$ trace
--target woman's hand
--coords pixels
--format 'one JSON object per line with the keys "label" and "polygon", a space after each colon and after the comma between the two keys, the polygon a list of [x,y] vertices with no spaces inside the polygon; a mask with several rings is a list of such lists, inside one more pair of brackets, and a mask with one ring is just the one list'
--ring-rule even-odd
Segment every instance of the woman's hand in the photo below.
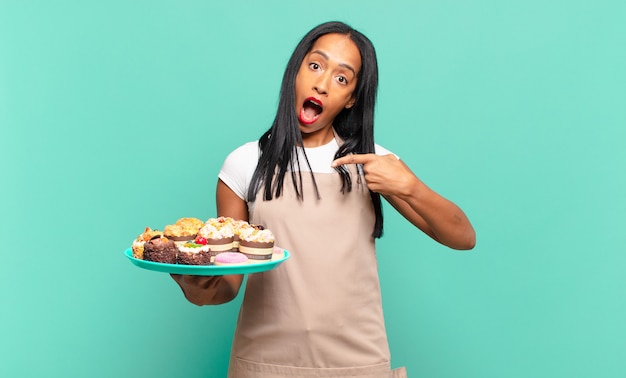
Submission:
{"label": "woman's hand", "polygon": [[237,295],[243,279],[243,275],[207,276],[182,275],[170,274],[173,279],[178,283],[188,301],[199,306],[204,305],[214,305],[226,303],[234,299]]}
{"label": "woman's hand", "polygon": [[374,154],[353,154],[335,160],[331,165],[333,168],[345,164],[356,164],[361,165],[368,188],[373,191],[387,196],[390,195],[405,196],[411,193],[406,189],[414,186],[419,180],[406,165],[393,154],[384,155],[382,156]]}

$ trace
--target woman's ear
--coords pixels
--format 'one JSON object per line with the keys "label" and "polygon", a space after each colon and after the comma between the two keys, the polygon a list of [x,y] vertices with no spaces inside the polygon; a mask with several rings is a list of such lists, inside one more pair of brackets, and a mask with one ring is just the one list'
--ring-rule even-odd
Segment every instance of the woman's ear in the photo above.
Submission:
{"label": "woman's ear", "polygon": [[348,109],[352,107],[356,101],[357,100],[353,97],[352,97],[345,106],[346,109]]}

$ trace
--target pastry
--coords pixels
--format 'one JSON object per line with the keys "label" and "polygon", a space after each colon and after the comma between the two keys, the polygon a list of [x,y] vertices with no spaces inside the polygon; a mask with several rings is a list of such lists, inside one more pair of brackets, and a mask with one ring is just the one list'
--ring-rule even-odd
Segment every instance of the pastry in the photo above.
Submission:
{"label": "pastry", "polygon": [[178,248],[175,242],[162,235],[156,236],[144,243],[144,260],[163,263],[176,264],[178,251]]}
{"label": "pastry", "polygon": [[250,227],[249,223],[245,221],[241,220],[234,220],[233,222],[234,230],[233,251],[239,251],[240,234],[245,228]]}
{"label": "pastry", "polygon": [[177,263],[187,265],[210,265],[211,259],[210,247],[204,238],[199,236],[193,241],[178,245],[178,252]]}
{"label": "pastry", "polygon": [[274,236],[271,231],[260,226],[244,228],[240,233],[239,252],[244,253],[249,258],[251,263],[259,262],[263,262],[272,258],[274,243]]}
{"label": "pastry", "polygon": [[188,241],[192,241],[196,238],[198,231],[204,224],[202,220],[195,218],[181,218],[176,221],[176,223],[165,226],[163,231],[163,235],[170,239],[174,241],[179,245],[181,245]]}
{"label": "pastry", "polygon": [[153,230],[149,227],[146,227],[143,233],[138,236],[132,243],[132,251],[133,257],[139,259],[143,259],[144,250],[144,246],[145,242],[149,241],[152,237],[157,236],[162,234],[162,232],[158,230]]}
{"label": "pastry", "polygon": [[232,251],[234,235],[232,229],[227,227],[217,228],[208,221],[198,232],[198,236],[205,239],[213,257],[220,252]]}
{"label": "pastry", "polygon": [[248,258],[244,254],[237,252],[222,252],[215,255],[214,265],[220,266],[227,265],[239,265],[248,263]]}

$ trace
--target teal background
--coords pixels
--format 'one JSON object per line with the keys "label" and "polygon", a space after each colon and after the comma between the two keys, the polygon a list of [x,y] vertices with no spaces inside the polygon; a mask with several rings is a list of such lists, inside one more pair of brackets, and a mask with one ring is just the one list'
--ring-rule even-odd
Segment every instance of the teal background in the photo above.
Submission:
{"label": "teal background", "polygon": [[0,1],[0,236],[2,240],[0,270],[0,377],[224,377],[240,299],[218,307],[197,307],[186,302],[175,282],[165,275],[136,268],[122,254],[146,225],[157,229],[182,216],[209,217],[215,215],[214,194],[217,173],[226,154],[241,143],[258,138],[273,119],[283,69],[296,43],[312,27],[326,20],[344,20],[369,36],[378,50],[381,79],[377,112],[377,142],[399,154],[428,185],[462,206],[477,229],[478,245],[472,252],[451,251],[431,241],[386,206],[386,234],[379,243],[380,269],[393,366],[407,366],[410,377],[626,377],[626,260],[624,242],[626,203],[626,3],[622,1],[486,0],[467,2],[461,0],[306,2],[274,1]]}

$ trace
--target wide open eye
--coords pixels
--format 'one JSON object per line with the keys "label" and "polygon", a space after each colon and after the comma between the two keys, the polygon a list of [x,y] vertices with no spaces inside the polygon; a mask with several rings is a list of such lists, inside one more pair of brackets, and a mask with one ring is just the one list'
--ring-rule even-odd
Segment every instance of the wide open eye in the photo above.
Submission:
{"label": "wide open eye", "polygon": [[309,68],[313,69],[312,70],[316,71],[320,69],[320,65],[316,63],[309,63]]}
{"label": "wide open eye", "polygon": [[348,83],[348,79],[345,76],[341,75],[340,74],[337,78],[337,80],[340,84],[345,85],[349,84]]}

